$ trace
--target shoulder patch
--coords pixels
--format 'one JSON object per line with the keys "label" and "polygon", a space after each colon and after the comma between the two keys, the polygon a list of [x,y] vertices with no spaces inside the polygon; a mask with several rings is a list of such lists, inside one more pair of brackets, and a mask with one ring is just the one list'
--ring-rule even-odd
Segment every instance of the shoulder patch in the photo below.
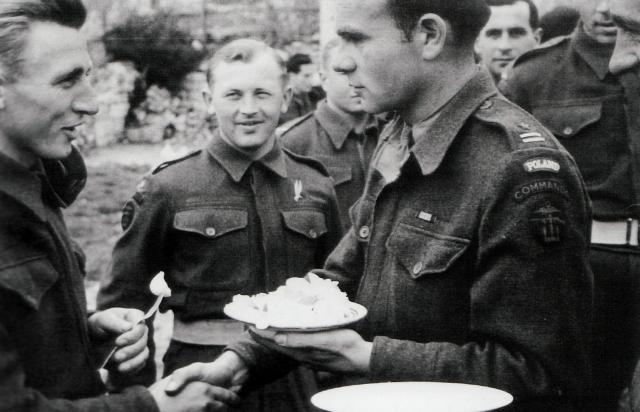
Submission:
{"label": "shoulder patch", "polygon": [[316,170],[321,174],[327,177],[331,177],[327,170],[325,166],[319,161],[313,158],[305,156],[300,155],[293,152],[286,148],[283,148],[283,152],[291,158],[300,163],[306,164]]}
{"label": "shoulder patch", "polygon": [[300,117],[291,120],[278,127],[276,132],[278,136],[282,136],[297,126],[303,123],[314,115],[314,110]]}
{"label": "shoulder patch", "polygon": [[513,63],[512,67],[515,67],[537,56],[543,55],[548,51],[569,41],[572,35],[566,35],[553,38],[539,45],[535,48],[524,53],[515,59]]}
{"label": "shoulder patch", "polygon": [[160,164],[153,170],[151,174],[154,175],[168,167],[172,165],[180,162],[195,156],[201,153],[203,149],[198,149],[186,155],[173,160],[168,161]]}

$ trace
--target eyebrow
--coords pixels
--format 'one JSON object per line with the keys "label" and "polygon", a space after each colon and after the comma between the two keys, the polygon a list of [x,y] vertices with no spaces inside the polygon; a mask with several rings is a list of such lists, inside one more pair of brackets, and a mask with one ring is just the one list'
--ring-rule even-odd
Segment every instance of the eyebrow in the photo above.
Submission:
{"label": "eyebrow", "polygon": [[67,80],[79,78],[85,74],[85,69],[81,67],[77,67],[72,70],[72,71],[56,76],[53,81],[53,85]]}
{"label": "eyebrow", "polygon": [[341,38],[346,40],[353,39],[363,39],[368,38],[368,36],[359,30],[352,27],[346,26],[347,27],[342,27],[338,29],[337,28],[336,34]]}
{"label": "eyebrow", "polygon": [[616,15],[612,15],[611,17],[613,21],[618,27],[628,31],[636,32],[640,32],[640,22],[629,18],[624,16]]}

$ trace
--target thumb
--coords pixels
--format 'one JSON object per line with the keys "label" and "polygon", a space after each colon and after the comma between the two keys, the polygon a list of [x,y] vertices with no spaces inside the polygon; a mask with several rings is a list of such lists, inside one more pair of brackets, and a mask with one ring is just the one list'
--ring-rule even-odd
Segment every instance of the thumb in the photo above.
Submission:
{"label": "thumb", "polygon": [[203,380],[203,372],[202,370],[204,363],[194,363],[192,364],[174,371],[170,377],[165,389],[166,393],[171,396],[175,395],[181,391],[189,382]]}

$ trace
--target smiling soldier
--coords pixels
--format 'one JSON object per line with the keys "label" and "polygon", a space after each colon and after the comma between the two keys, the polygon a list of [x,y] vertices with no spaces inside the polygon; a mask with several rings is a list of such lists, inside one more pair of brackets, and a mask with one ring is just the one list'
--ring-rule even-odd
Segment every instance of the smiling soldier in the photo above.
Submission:
{"label": "smiling soldier", "polygon": [[[244,329],[241,323],[226,320],[222,310],[235,294],[252,294],[273,290],[291,276],[302,275],[323,262],[342,234],[333,184],[320,163],[293,154],[281,148],[274,134],[280,114],[286,110],[289,95],[283,63],[273,49],[258,41],[245,39],[228,43],[213,56],[209,70],[210,91],[205,97],[216,113],[219,126],[207,148],[160,166],[138,186],[138,191],[127,204],[123,216],[123,233],[114,250],[111,276],[105,280],[99,295],[99,306],[108,307],[126,304],[138,308],[147,308],[154,299],[145,286],[156,272],[163,270],[173,292],[163,309],[173,309],[175,316],[173,337],[164,361],[165,374],[193,362],[213,360],[225,346],[240,338]],[[295,411],[306,409],[309,392],[297,393],[301,378],[311,382],[307,390],[314,390],[311,371],[298,370],[295,377],[291,375],[265,389],[264,393],[246,398],[241,410]],[[289,387],[286,381],[297,380],[296,384]]]}

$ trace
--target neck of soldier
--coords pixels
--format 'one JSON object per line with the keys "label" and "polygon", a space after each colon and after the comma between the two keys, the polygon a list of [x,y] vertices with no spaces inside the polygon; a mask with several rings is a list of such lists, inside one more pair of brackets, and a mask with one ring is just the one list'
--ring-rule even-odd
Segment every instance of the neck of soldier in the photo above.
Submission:
{"label": "neck of soldier", "polygon": [[327,104],[329,108],[338,113],[350,122],[351,126],[355,133],[361,134],[366,126],[369,119],[369,114],[363,111],[355,112],[349,112],[341,108],[337,105],[329,98],[327,98]]}
{"label": "neck of soldier", "polygon": [[219,128],[221,139],[235,150],[241,153],[245,156],[252,160],[256,160],[260,159],[264,156],[271,151],[275,143],[275,134],[273,133],[267,141],[263,145],[259,147],[254,150],[247,150],[239,147],[235,144],[228,138],[226,136],[223,131]]}
{"label": "neck of soldier", "polygon": [[422,83],[413,98],[405,108],[399,111],[402,118],[407,124],[412,125],[416,124],[430,117],[437,112],[453,98],[472,77],[476,75],[478,68],[476,64],[472,53],[467,53],[463,55],[451,56],[447,59],[425,70],[425,76]]}
{"label": "neck of soldier", "polygon": [[0,152],[6,156],[16,161],[26,167],[29,168],[33,167],[38,161],[38,157],[31,153],[21,149],[15,146],[7,136],[0,132]]}

